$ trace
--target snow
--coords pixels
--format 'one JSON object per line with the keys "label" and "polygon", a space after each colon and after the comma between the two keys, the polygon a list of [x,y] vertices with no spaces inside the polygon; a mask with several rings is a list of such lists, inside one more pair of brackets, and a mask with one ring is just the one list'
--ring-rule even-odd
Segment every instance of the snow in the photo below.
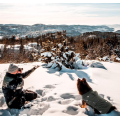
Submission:
{"label": "snow", "polygon": [[82,60],[79,59],[77,60],[74,62],[73,61],[73,66],[77,69],[81,69],[85,67],[82,65]]}
{"label": "snow", "polygon": [[118,57],[117,56],[116,60],[120,61],[120,58]]}
{"label": "snow", "polygon": [[4,44],[0,44],[0,49],[3,50],[4,48]]}
{"label": "snow", "polygon": [[92,38],[96,38],[96,35],[90,35],[87,37]]}
{"label": "snow", "polygon": [[57,49],[55,48],[51,49],[54,51]]}
{"label": "snow", "polygon": [[90,67],[96,68],[100,68],[107,69],[105,67],[102,63],[98,62],[94,62],[92,63],[91,63]]}
{"label": "snow", "polygon": [[68,49],[67,45],[65,48],[66,49]]}
{"label": "snow", "polygon": [[[36,43],[31,44],[33,43],[26,45],[24,45],[24,49],[29,51],[33,51],[37,52],[38,50],[34,48],[36,45]],[[14,50],[19,50],[20,49],[20,45],[13,45],[12,48],[11,47],[9,44],[6,48],[13,49],[14,47]],[[0,49],[3,50],[4,46],[4,44],[0,44]],[[33,45],[33,46],[32,47],[32,45]]]}
{"label": "snow", "polygon": [[32,47],[36,47],[37,45],[37,43],[35,42],[31,43],[29,43],[28,46]]}
{"label": "snow", "polygon": [[63,57],[67,59],[66,55],[67,54],[63,53]]}
{"label": "snow", "polygon": [[60,49],[62,46],[62,44],[60,43],[58,45]]}
{"label": "snow", "polygon": [[120,61],[120,58],[112,55],[111,58],[108,56],[104,56],[103,58],[99,58],[100,62],[101,60],[105,61],[109,61],[109,62],[113,59],[115,59],[119,61]]}
{"label": "snow", "polygon": [[109,56],[107,56],[103,57],[103,59],[104,61],[110,58],[107,57]]}
{"label": "snow", "polygon": [[4,38],[2,37],[4,36],[0,36],[0,39]]}
{"label": "snow", "polygon": [[33,47],[26,45],[24,45],[24,49],[27,50],[32,51],[36,51],[38,50]]}
{"label": "snow", "polygon": [[[10,116],[29,116],[33,115],[38,116],[71,116],[69,115],[78,116],[99,116],[93,113],[93,109],[91,107],[87,106],[87,108],[82,108],[78,105],[80,105],[82,101],[82,97],[79,95],[76,84],[78,78],[82,78],[84,77],[87,79],[88,83],[93,89],[94,90],[98,92],[100,96],[112,103],[112,105],[116,106],[118,111],[114,111],[108,114],[100,115],[103,116],[120,116],[120,94],[119,96],[120,90],[120,81],[119,79],[120,63],[112,62],[100,62],[96,60],[94,61],[89,60],[84,61],[85,64],[85,62],[90,65],[85,69],[81,69],[77,70],[65,68],[66,67],[62,66],[62,70],[60,71],[50,68],[46,68],[44,63],[38,62],[20,64],[16,64],[23,68],[23,72],[24,72],[30,69],[35,65],[40,65],[40,67],[34,71],[31,75],[24,79],[24,88],[22,89],[27,89],[35,91],[39,94],[38,98],[34,100],[27,104],[25,105],[28,106],[32,106],[30,107],[31,108],[18,110],[19,109],[9,109],[6,104],[5,101],[2,91],[2,81],[6,72],[8,68],[9,64],[0,64],[0,115]],[[55,63],[54,61],[54,65],[55,67]],[[95,67],[91,66],[94,65]]]}
{"label": "snow", "polygon": [[43,52],[45,53],[41,53],[41,56],[47,57],[51,57],[52,56],[51,52]]}

